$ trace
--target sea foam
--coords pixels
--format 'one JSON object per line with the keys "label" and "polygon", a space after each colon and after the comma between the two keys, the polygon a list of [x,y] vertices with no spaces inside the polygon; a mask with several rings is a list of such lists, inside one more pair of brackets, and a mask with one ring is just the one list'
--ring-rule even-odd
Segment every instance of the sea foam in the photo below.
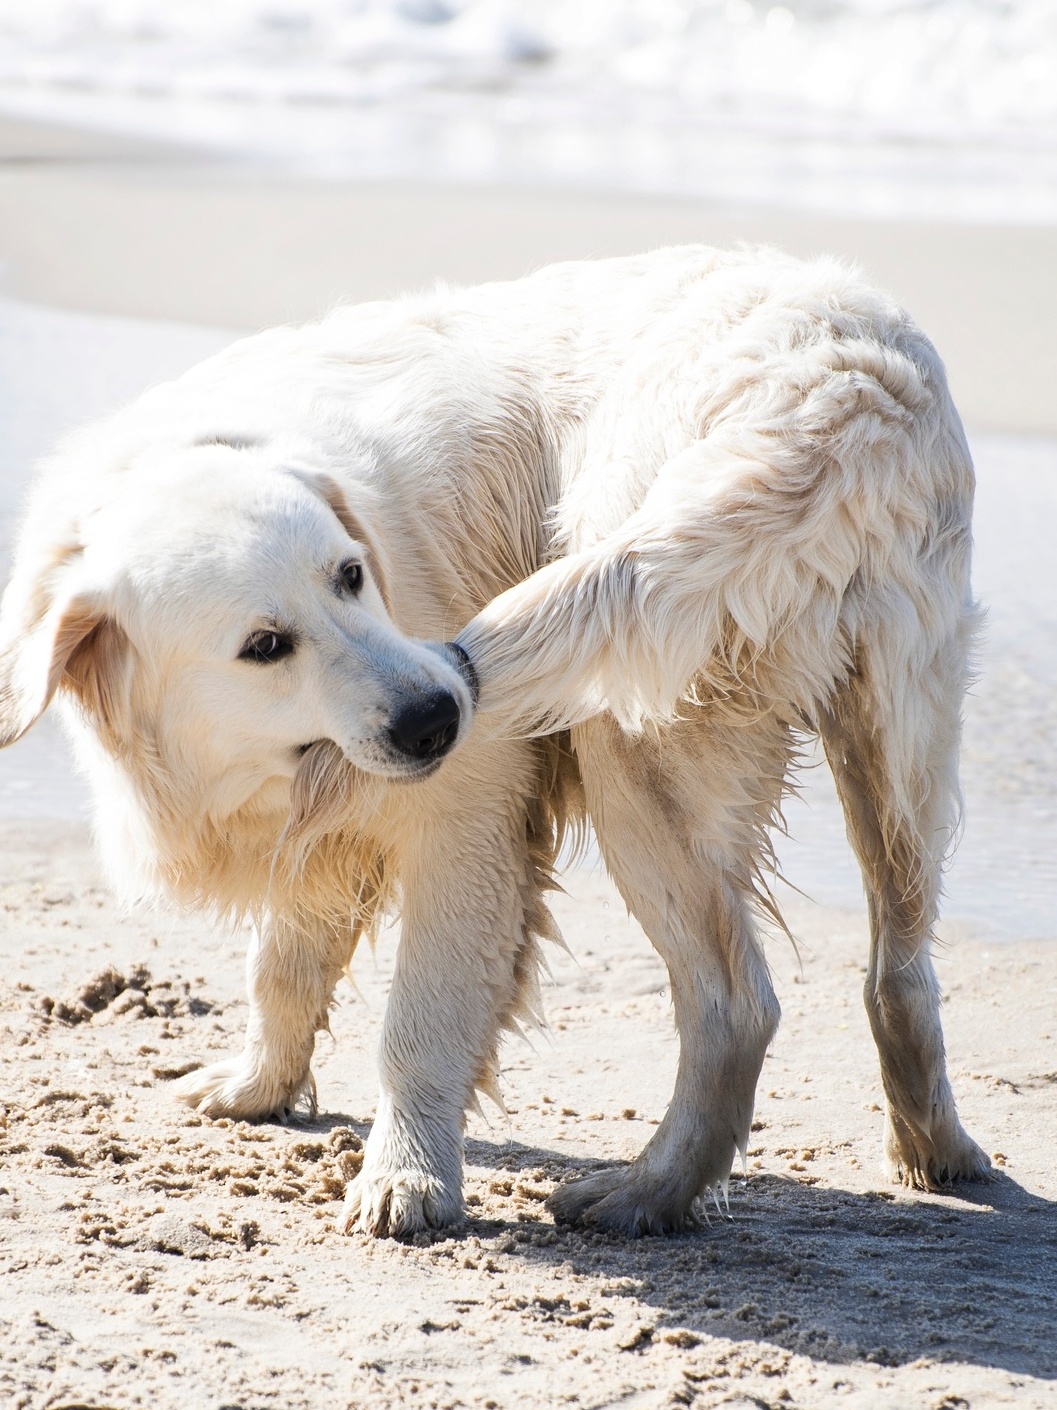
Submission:
{"label": "sea foam", "polygon": [[1057,6],[1050,0],[713,0],[180,0],[0,0],[0,111],[230,149],[320,176],[525,182],[757,202],[864,215],[1057,222]]}

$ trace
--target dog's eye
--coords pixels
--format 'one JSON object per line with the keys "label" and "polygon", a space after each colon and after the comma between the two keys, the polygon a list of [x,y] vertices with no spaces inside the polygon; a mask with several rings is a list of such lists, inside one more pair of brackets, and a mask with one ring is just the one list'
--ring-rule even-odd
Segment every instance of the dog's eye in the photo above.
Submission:
{"label": "dog's eye", "polygon": [[357,595],[362,589],[364,578],[362,565],[356,561],[350,560],[340,566],[339,571],[342,587],[353,595]]}
{"label": "dog's eye", "polygon": [[248,638],[239,654],[239,659],[262,664],[272,663],[292,653],[294,649],[294,642],[290,636],[271,630],[264,630],[255,633]]}

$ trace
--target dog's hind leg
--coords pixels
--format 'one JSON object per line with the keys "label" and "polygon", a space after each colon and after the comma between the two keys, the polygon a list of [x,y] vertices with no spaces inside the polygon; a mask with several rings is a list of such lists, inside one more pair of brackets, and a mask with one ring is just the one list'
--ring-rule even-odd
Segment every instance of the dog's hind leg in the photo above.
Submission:
{"label": "dog's hind leg", "polygon": [[[983,1178],[991,1165],[986,1155],[961,1128],[947,1074],[939,1012],[940,996],[930,951],[941,888],[941,868],[957,827],[959,808],[957,761],[969,617],[925,661],[902,660],[893,644],[892,614],[883,644],[864,629],[857,644],[855,668],[819,715],[819,727],[845,813],[849,838],[861,865],[868,901],[872,945],[864,999],[878,1051],[887,1106],[885,1153],[889,1174],[909,1186],[929,1189],[959,1178]],[[902,623],[915,620],[913,614],[903,610]]]}
{"label": "dog's hind leg", "polygon": [[247,980],[250,1014],[243,1052],[237,1057],[193,1071],[176,1084],[175,1095],[209,1117],[286,1119],[303,1100],[314,1114],[316,1104],[315,1084],[310,1067],[317,1032],[328,1028],[328,1010],[335,985],[351,959],[358,933],[350,922],[338,927],[310,917],[299,924],[288,918],[269,916],[254,937],[247,954]]}
{"label": "dog's hind leg", "polygon": [[573,731],[589,806],[605,862],[624,899],[667,964],[681,1049],[675,1091],[667,1113],[643,1152],[629,1166],[603,1171],[560,1187],[549,1201],[556,1218],[637,1234],[679,1229],[699,1195],[726,1185],[736,1153],[747,1148],[757,1079],[780,1012],[755,933],[751,905],[753,859],[759,857],[760,833],[778,799],[787,758],[787,735],[772,722],[741,728],[718,725],[700,716],[645,735],[626,734],[610,716],[601,716]]}

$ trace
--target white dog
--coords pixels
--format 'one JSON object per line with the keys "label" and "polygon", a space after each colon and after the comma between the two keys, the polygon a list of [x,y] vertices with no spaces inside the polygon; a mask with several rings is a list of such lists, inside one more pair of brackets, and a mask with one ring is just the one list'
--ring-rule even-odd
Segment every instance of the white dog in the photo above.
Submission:
{"label": "white dog", "polygon": [[872,943],[866,998],[887,1098],[886,1152],[894,1175],[917,1187],[986,1173],[988,1159],[960,1127],[947,1077],[930,949],[943,860],[956,825],[959,722],[974,615],[969,582],[972,465],[936,352],[899,306],[833,261],[800,263],[771,252],[683,248],[632,259],[558,266],[521,281],[363,306],[245,340],[68,443],[37,480],[0,619],[0,744],[18,739],[60,691],[93,776],[109,869],[122,889],[255,917],[245,1051],[183,1080],[182,1097],[207,1114],[265,1118],[314,1100],[312,1046],[360,934],[398,905],[404,922],[381,1046],[381,1097],[362,1172],[348,1191],[349,1226],[396,1235],[460,1219],[463,1116],[477,1089],[493,1092],[500,1031],[538,1016],[538,939],[555,933],[542,899],[563,834],[590,818],[612,877],[667,964],[682,1050],[673,1104],[638,1160],[562,1187],[551,1200],[556,1216],[630,1232],[678,1228],[702,1192],[724,1182],[750,1130],[755,1084],[780,1013],[752,921],[767,892],[768,842],[800,736],[821,733],[868,890]]}

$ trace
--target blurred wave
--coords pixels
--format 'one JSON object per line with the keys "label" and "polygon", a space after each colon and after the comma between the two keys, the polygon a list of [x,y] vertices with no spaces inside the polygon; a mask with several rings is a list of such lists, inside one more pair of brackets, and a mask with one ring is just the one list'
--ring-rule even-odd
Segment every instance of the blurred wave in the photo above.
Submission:
{"label": "blurred wave", "polygon": [[396,177],[550,183],[786,205],[879,216],[1057,223],[1057,5],[1051,0],[708,0],[179,0],[0,0],[0,111],[233,150],[321,176]]}

